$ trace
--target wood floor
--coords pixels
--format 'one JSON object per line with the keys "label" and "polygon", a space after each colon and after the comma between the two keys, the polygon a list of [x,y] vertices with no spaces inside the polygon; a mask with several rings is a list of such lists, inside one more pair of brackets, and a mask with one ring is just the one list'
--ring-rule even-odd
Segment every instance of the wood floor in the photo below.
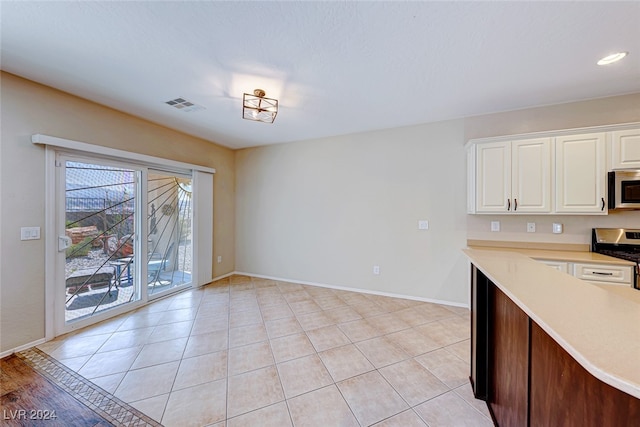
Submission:
{"label": "wood floor", "polygon": [[162,427],[159,423],[106,391],[40,350],[36,348],[30,348],[0,360],[0,426],[35,426],[39,425],[73,427],[109,426],[150,427]]}
{"label": "wood floor", "polygon": [[84,405],[40,374],[14,354],[0,360],[0,424],[8,426],[31,426],[40,424],[50,426],[112,426],[109,422]]}

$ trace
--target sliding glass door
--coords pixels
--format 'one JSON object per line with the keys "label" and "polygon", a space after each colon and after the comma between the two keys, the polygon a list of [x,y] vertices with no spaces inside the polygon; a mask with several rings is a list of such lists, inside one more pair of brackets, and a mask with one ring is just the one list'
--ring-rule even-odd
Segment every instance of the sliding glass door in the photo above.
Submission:
{"label": "sliding glass door", "polygon": [[154,297],[179,288],[190,286],[192,282],[193,265],[192,256],[192,180],[190,176],[176,174],[149,169],[147,185],[148,228],[147,245],[148,251],[146,259],[147,269],[147,290],[149,295]]}
{"label": "sliding glass door", "polygon": [[63,232],[58,237],[59,256],[64,258],[64,324],[73,323],[134,302],[141,299],[140,284],[135,273],[135,259],[140,250],[136,234],[139,222],[140,193],[139,184],[142,173],[140,169],[94,161],[64,158],[59,162],[64,190],[61,216],[64,220]]}
{"label": "sliding glass door", "polygon": [[56,286],[56,334],[63,333],[129,310],[151,299],[192,286],[194,272],[192,223],[193,185],[191,174],[170,172],[122,162],[62,154],[56,156],[56,220],[57,225]]}

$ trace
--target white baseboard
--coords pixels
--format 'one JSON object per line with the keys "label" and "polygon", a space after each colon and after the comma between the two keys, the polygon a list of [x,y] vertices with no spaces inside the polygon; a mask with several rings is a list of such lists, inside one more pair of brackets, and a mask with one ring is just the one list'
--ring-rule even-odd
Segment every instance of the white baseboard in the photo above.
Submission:
{"label": "white baseboard", "polygon": [[9,350],[0,353],[0,358],[3,358],[8,356],[14,353],[19,352],[38,345],[45,343],[47,341],[43,338],[38,340],[37,340]]}
{"label": "white baseboard", "polygon": [[465,308],[469,308],[468,304],[442,300],[420,297],[370,290],[340,286],[307,281],[290,279],[263,275],[253,273],[237,271],[225,276],[226,277],[236,274],[272,280],[287,282],[333,289],[368,294],[390,297],[406,299],[418,301]]}
{"label": "white baseboard", "polygon": [[223,275],[212,278],[210,283],[219,280],[229,277],[236,274],[241,274],[234,271],[233,272],[227,273]]}

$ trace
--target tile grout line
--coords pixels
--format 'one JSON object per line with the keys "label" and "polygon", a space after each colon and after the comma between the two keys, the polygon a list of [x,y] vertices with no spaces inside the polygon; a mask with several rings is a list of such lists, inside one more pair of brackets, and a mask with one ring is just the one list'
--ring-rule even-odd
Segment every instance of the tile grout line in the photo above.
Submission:
{"label": "tile grout line", "polygon": [[[262,311],[262,307],[258,301],[257,301],[265,331],[267,335],[267,338],[271,352],[274,362],[274,368],[278,377],[279,382],[283,393],[283,401],[287,409],[288,416],[292,426],[294,425],[293,419],[291,411],[284,387],[278,366],[273,350],[270,337],[266,326],[266,322],[263,316]],[[278,289],[279,295],[282,295],[280,289]],[[290,310],[291,310],[290,306],[286,303]],[[277,280],[275,286],[277,288]],[[279,403],[277,402],[271,405]]]}
{"label": "tile grout line", "polygon": [[[305,298],[300,301],[290,300],[285,297],[285,294],[300,291],[307,291],[306,286],[298,285],[302,288],[289,290],[280,288],[277,280],[273,286],[259,286],[260,284],[256,282],[256,278],[248,276],[251,287],[247,289],[241,289],[237,292],[250,291],[246,293],[252,297],[246,299],[242,294],[234,300],[240,308],[237,312],[241,313],[244,311],[253,310],[252,308],[242,309],[246,301],[255,301],[260,317],[261,325],[264,329],[266,335],[266,339],[273,361],[273,367],[276,371],[280,387],[283,393],[283,400],[271,403],[263,407],[251,409],[250,411],[234,416],[234,418],[248,414],[280,403],[285,402],[289,418],[293,425],[293,419],[291,409],[289,405],[289,400],[333,385],[337,388],[343,400],[347,405],[355,420],[360,423],[356,416],[354,411],[347,401],[338,385],[338,382],[334,380],[324,361],[319,355],[320,353],[311,339],[309,333],[315,330],[334,326],[347,338],[348,342],[337,346],[323,350],[326,351],[348,345],[352,345],[365,360],[372,365],[373,369],[369,371],[342,379],[341,382],[371,372],[375,372],[384,379],[385,383],[398,395],[407,406],[407,408],[395,414],[377,421],[379,422],[395,416],[410,409],[422,420],[426,423],[415,411],[415,407],[449,392],[453,391],[463,402],[485,418],[487,417],[468,402],[455,390],[463,385],[453,387],[445,384],[447,390],[413,406],[408,402],[380,371],[382,369],[409,360],[414,360],[418,357],[423,356],[429,353],[442,350],[447,354],[462,362],[467,363],[459,355],[455,353],[449,348],[468,339],[464,338],[439,347],[417,355],[413,357],[412,353],[407,353],[408,358],[379,367],[373,364],[371,359],[358,346],[359,343],[378,338],[384,338],[388,340],[388,336],[394,333],[412,329],[421,335],[430,336],[415,328],[428,324],[445,321],[448,319],[460,319],[467,320],[464,315],[456,312],[450,311],[451,315],[444,318],[439,318],[414,325],[410,324],[405,328],[397,330],[391,330],[386,333],[368,320],[370,319],[393,314],[399,311],[415,307],[415,305],[402,306],[402,308],[385,305],[373,299],[360,300],[360,305],[374,306],[361,308],[364,315],[355,309],[355,312],[361,319],[353,319],[342,323],[325,313],[332,307],[325,309],[316,302],[317,299],[325,296],[308,292]],[[318,357],[324,369],[328,372],[332,382],[326,386],[305,392],[288,399],[284,391],[284,383],[277,365],[310,356],[308,355],[298,356],[278,363],[275,358],[273,340],[301,333],[311,344],[314,356]],[[301,331],[292,332],[272,339],[268,333],[266,321],[264,315],[265,307],[277,304],[267,304],[260,303],[258,290],[272,287],[277,289],[277,293],[284,301],[285,305],[291,313],[291,318],[295,320],[300,327]],[[215,422],[228,421],[229,417],[230,392],[229,387],[231,376],[231,359],[229,355],[231,340],[232,299],[233,292],[232,291],[234,285],[228,277],[224,286],[225,290],[219,294],[226,294],[227,308],[227,326],[226,330],[227,340],[226,350],[227,354],[226,366],[227,370],[226,375],[226,400],[224,420],[219,420]],[[355,322],[363,321],[376,331],[376,336],[367,339],[355,340],[345,333],[340,325],[346,323]],[[182,351],[177,370],[173,380],[161,419],[164,417],[169,399],[177,380],[179,369],[183,362],[188,342],[192,335],[198,315],[202,307],[207,294],[205,290],[197,302],[197,308],[187,337],[187,343]],[[309,330],[309,325],[322,324],[322,321],[313,318],[305,330],[299,320],[299,316],[305,316],[313,313],[324,313],[332,323],[328,325],[313,328]],[[304,301],[308,298],[318,306],[319,310],[315,310],[307,312],[298,304],[297,308],[299,313],[293,310],[292,303]],[[346,300],[333,291],[331,296],[337,298],[346,305],[332,308],[349,308],[353,310],[359,299],[352,299]],[[444,382],[427,367],[416,361],[427,371],[444,384]],[[83,365],[84,366],[106,343],[107,339],[90,357]],[[376,308],[383,311],[366,317],[367,313],[371,313],[372,308],[375,312]],[[237,375],[255,371],[263,368],[255,368],[245,372],[238,373]],[[133,315],[128,315],[118,327],[120,327]],[[152,333],[162,325],[155,323]],[[147,343],[145,342],[136,356],[137,357]],[[168,311],[169,305],[162,312]],[[114,332],[110,332],[109,337],[113,336]],[[122,378],[116,387],[117,388],[124,378]],[[238,282],[239,285],[246,285],[242,282]],[[245,346],[254,344],[255,343],[243,344]],[[272,322],[280,319],[271,319]],[[125,371],[125,376],[130,370]],[[397,346],[395,342],[390,343]]]}
{"label": "tile grout line", "polygon": [[227,319],[227,344],[226,348],[227,354],[226,360],[227,364],[226,371],[226,389],[225,398],[226,396],[225,409],[224,421],[225,426],[229,417],[230,391],[229,383],[230,379],[230,355],[231,333],[231,278],[233,276],[223,279],[227,283],[226,287],[227,289],[226,293],[228,302]]}
{"label": "tile grout line", "polygon": [[[164,405],[160,419],[160,423],[164,419],[169,402],[181,367],[184,359],[184,355],[189,342],[189,338],[193,329],[200,307],[202,303],[203,295],[198,303],[198,307],[192,320],[191,328],[189,329],[189,333],[184,347],[181,354],[175,376],[174,376],[171,387],[168,393],[167,400]],[[159,323],[156,327],[160,327]],[[155,327],[152,333],[155,332]],[[176,321],[172,323],[177,323]],[[190,290],[194,290],[193,288]]]}

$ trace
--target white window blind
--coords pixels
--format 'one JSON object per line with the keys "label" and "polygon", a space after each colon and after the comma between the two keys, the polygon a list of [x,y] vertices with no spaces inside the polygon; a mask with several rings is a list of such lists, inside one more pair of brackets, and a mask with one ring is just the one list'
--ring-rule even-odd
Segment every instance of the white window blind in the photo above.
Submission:
{"label": "white window blind", "polygon": [[199,171],[194,171],[193,179],[194,183],[194,193],[196,196],[193,209],[194,215],[194,234],[197,235],[196,244],[194,247],[194,258],[196,262],[195,268],[197,276],[195,286],[201,286],[211,282],[213,275],[213,174]]}

